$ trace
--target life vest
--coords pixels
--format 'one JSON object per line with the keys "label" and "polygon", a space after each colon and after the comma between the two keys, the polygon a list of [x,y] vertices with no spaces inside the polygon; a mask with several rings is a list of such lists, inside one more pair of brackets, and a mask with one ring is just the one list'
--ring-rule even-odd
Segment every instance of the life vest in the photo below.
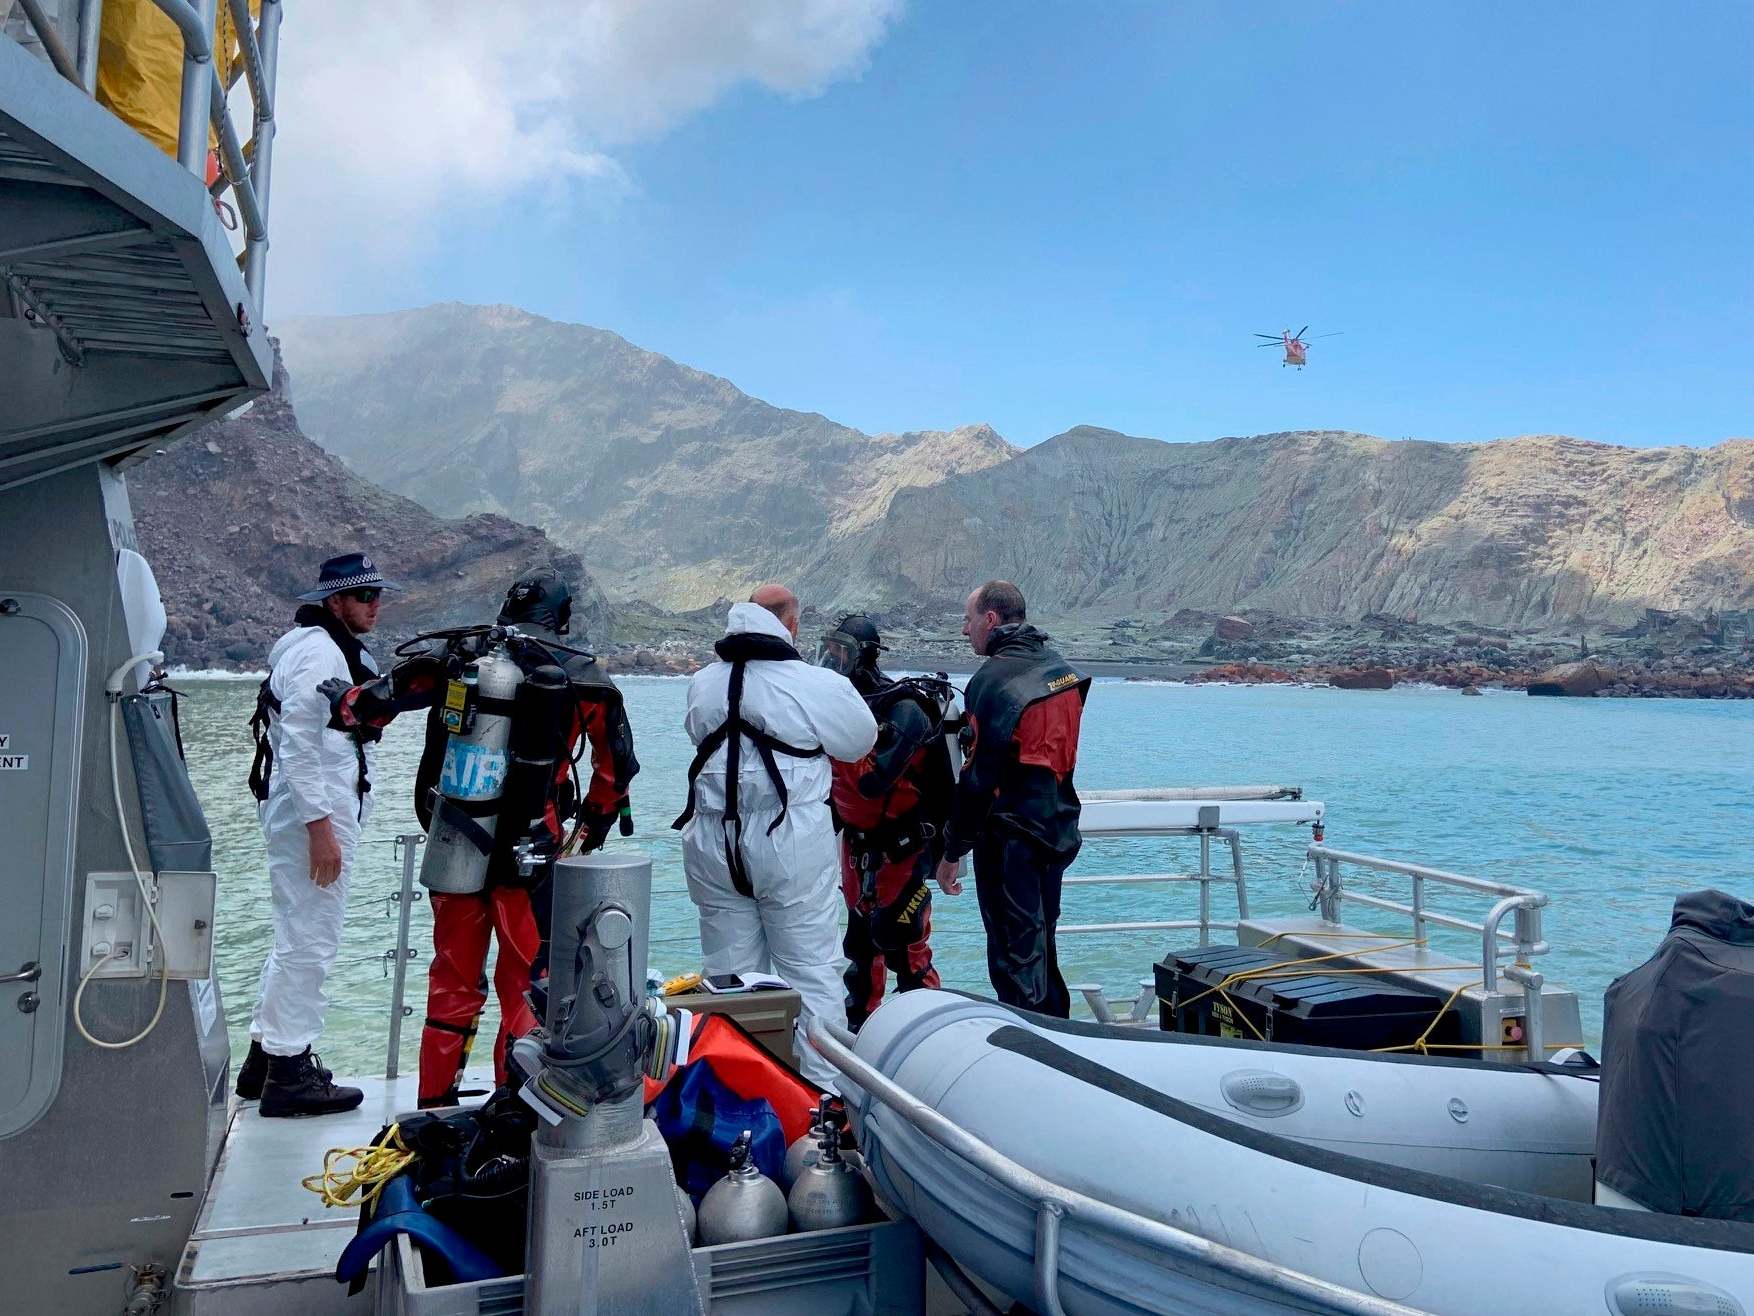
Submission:
{"label": "life vest", "polygon": [[1044,642],[1042,636],[1031,627],[1021,627],[1016,633],[999,637],[997,644],[989,640],[989,651],[995,649],[968,684],[966,695],[967,709],[974,732],[973,756],[981,757],[1006,754],[1027,707],[1070,690],[1076,690],[1081,701],[1087,699],[1091,678],[1074,668]]}
{"label": "life vest", "polygon": [[766,830],[770,836],[784,821],[789,807],[789,793],[775,756],[810,758],[824,756],[822,746],[800,747],[788,744],[742,718],[741,705],[745,668],[749,661],[803,661],[792,646],[775,637],[753,634],[725,636],[714,649],[730,665],[726,720],[702,738],[687,773],[689,790],[686,806],[672,824],[672,830],[681,830],[696,814],[695,788],[697,779],[711,757],[722,745],[725,750],[725,801],[721,824],[727,868],[737,893],[753,898],[753,887],[742,855],[739,804],[741,743],[745,740],[755,747],[780,802],[780,809]]}

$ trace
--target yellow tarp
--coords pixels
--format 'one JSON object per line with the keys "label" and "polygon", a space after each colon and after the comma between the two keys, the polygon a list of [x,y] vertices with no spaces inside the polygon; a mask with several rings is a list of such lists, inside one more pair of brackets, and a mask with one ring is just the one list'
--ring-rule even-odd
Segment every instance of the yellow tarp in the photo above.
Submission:
{"label": "yellow tarp", "polygon": [[[184,45],[178,27],[150,0],[106,0],[103,10],[96,93],[98,101],[172,157],[177,155]],[[229,87],[239,48],[228,3],[219,0],[215,48],[216,71],[223,87]],[[260,0],[250,0],[251,15],[259,15]],[[216,137],[209,131],[209,146],[216,144]]]}

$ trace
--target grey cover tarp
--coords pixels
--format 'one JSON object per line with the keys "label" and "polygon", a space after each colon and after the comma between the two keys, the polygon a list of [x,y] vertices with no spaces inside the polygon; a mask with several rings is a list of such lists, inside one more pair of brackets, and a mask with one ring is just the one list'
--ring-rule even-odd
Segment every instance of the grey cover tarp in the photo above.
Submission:
{"label": "grey cover tarp", "polygon": [[1723,892],[1709,889],[1676,898],[1669,934],[1647,962],[1614,982],[1606,992],[1596,1174],[1601,1182],[1657,1212],[1754,1222],[1754,932],[1754,906]]}
{"label": "grey cover tarp", "polygon": [[176,871],[205,872],[211,870],[212,838],[186,769],[176,719],[175,694],[162,688],[123,698],[122,708],[153,872]]}

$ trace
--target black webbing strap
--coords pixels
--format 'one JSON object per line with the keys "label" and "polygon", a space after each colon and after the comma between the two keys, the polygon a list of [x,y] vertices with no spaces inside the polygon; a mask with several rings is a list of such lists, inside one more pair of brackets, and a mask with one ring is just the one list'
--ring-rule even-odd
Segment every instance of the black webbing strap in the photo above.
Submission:
{"label": "black webbing strap", "polygon": [[494,847],[494,837],[463,809],[435,788],[432,795],[435,819],[440,818],[465,837],[478,852],[485,856],[490,854]]}
{"label": "black webbing strap", "polygon": [[871,828],[862,829],[846,826],[844,830],[851,851],[863,867],[868,863],[873,867],[880,861],[897,862],[930,845],[939,835],[939,830],[926,816],[922,806],[899,819],[883,821]]}
{"label": "black webbing strap", "polygon": [[516,707],[514,699],[477,694],[473,703],[476,711],[509,718],[514,716]]}
{"label": "black webbing strap", "polygon": [[258,802],[265,802],[268,797],[273,765],[273,753],[267,734],[271,716],[281,711],[281,702],[270,689],[270,677],[263,679],[258,691],[256,706],[249,723],[249,730],[255,744],[255,754],[248,776],[248,784],[252,795]]}
{"label": "black webbing strap", "polygon": [[740,714],[746,661],[732,661],[727,691],[727,713],[725,721],[702,739],[688,771],[689,793],[686,807],[671,825],[680,831],[696,813],[695,786],[699,773],[722,744],[725,750],[725,799],[722,826],[727,866],[736,892],[750,898],[754,891],[741,852],[741,821],[739,808],[741,740],[747,738],[754,746],[780,802],[780,810],[766,831],[770,836],[785,819],[789,805],[789,793],[775,757],[780,754],[800,758],[818,757],[824,753],[820,746],[805,748],[793,746],[746,722]]}

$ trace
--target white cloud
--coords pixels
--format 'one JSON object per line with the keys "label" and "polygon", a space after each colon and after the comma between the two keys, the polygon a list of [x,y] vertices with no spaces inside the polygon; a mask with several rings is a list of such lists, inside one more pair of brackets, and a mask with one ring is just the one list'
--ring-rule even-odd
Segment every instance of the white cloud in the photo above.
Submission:
{"label": "white cloud", "polygon": [[425,251],[449,224],[539,190],[622,192],[630,185],[615,150],[658,137],[744,82],[802,99],[861,72],[904,0],[349,0],[302,0],[284,5],[278,130],[271,214],[270,299],[315,305],[322,285]]}

